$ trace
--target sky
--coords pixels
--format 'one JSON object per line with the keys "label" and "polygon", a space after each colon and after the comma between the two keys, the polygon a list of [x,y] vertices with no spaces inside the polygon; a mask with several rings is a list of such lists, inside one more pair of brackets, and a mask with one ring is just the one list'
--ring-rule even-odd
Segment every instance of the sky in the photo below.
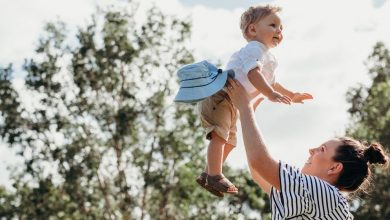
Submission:
{"label": "sky", "polygon": [[[349,88],[362,84],[369,85],[370,80],[364,63],[376,42],[383,41],[388,48],[390,44],[390,3],[386,0],[320,0],[316,1],[308,0],[243,1],[229,0],[199,1],[185,0],[143,0],[137,13],[137,19],[142,20],[144,11],[153,4],[161,8],[164,13],[180,17],[191,17],[193,26],[191,39],[188,45],[193,51],[197,61],[208,60],[226,65],[230,55],[246,44],[240,32],[239,25],[240,14],[251,5],[270,4],[282,7],[281,17],[284,25],[284,41],[276,48],[271,50],[278,60],[279,65],[275,73],[278,82],[293,91],[311,93],[315,99],[302,104],[287,106],[264,101],[256,112],[256,119],[264,135],[270,153],[276,160],[283,160],[299,167],[302,166],[308,156],[308,148],[317,146],[330,138],[343,135],[348,124],[346,93]],[[14,62],[14,68],[19,71],[24,59],[34,57],[34,49],[42,32],[45,21],[61,20],[67,23],[69,27],[85,26],[89,21],[97,5],[102,6],[121,3],[125,1],[103,0],[39,0],[31,1],[15,0],[11,1],[0,0],[0,7],[3,11],[0,15],[0,67]],[[0,184],[7,184],[8,176],[7,166],[18,160],[4,143],[0,143]],[[239,126],[238,144],[227,160],[228,165],[237,168],[247,168],[241,130]]]}

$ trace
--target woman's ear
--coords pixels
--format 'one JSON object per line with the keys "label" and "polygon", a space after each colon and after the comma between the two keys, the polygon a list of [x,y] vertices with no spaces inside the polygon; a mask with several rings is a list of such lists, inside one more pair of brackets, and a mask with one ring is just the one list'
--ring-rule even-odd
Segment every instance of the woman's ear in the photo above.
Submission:
{"label": "woman's ear", "polygon": [[328,171],[328,174],[331,175],[340,174],[342,172],[343,168],[343,164],[340,162],[335,162],[332,166]]}

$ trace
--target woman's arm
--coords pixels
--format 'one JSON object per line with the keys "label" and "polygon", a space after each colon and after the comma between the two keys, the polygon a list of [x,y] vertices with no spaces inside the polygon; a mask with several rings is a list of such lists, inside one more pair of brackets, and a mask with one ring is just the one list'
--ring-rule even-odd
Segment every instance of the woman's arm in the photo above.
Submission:
{"label": "woman's arm", "polygon": [[249,96],[241,84],[236,80],[229,79],[230,86],[228,86],[228,93],[234,104],[239,110],[240,114],[241,124],[244,142],[248,163],[251,168],[260,176],[267,182],[274,187],[279,190],[280,188],[279,163],[272,158],[268,152],[263,138],[260,130],[257,126],[253,109],[250,100]]}
{"label": "woman's arm", "polygon": [[269,195],[271,191],[271,185],[260,176],[253,168],[249,166],[250,171],[253,179],[255,183],[256,182],[259,185],[261,189]]}
{"label": "woman's arm", "polygon": [[260,176],[267,182],[274,187],[279,190],[280,188],[279,167],[279,163],[271,157],[264,142],[261,132],[256,123],[254,113],[250,106],[241,105],[239,108],[241,124],[244,142],[247,158],[250,167]]}

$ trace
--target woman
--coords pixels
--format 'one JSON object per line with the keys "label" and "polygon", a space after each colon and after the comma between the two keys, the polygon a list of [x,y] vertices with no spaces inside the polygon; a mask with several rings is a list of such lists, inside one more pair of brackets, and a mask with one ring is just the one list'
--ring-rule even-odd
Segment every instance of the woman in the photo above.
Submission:
{"label": "woman", "polygon": [[355,192],[365,186],[370,178],[370,164],[378,164],[388,165],[389,157],[384,152],[380,144],[372,144],[368,147],[353,139],[345,137],[332,139],[315,148],[309,150],[310,157],[301,171],[285,163],[274,160],[269,154],[260,130],[257,126],[254,114],[254,108],[246,91],[238,81],[229,79],[228,93],[234,104],[239,109],[245,147],[248,162],[252,176],[257,184],[270,195],[271,203],[272,219],[353,219],[346,200],[340,192]]}

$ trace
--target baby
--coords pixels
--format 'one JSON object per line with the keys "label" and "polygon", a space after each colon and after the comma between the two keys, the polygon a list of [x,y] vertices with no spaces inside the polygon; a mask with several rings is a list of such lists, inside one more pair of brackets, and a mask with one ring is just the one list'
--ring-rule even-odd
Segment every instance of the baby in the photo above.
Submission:
{"label": "baby", "polygon": [[[232,55],[227,65],[227,69],[232,69],[235,73],[235,78],[240,81],[252,98],[254,98],[260,94],[266,96],[270,101],[287,104],[294,103],[303,103],[303,100],[313,98],[309,93],[295,93],[283,87],[280,83],[276,82],[274,72],[277,66],[277,62],[274,56],[270,52],[271,49],[279,45],[283,39],[282,30],[283,28],[281,20],[277,13],[281,11],[281,7],[263,6],[251,7],[242,14],[240,26],[243,35],[248,43],[238,51]],[[237,194],[238,190],[222,173],[222,165],[230,152],[236,145],[236,123],[238,116],[238,112],[235,106],[231,102],[226,92],[222,90],[198,103],[202,124],[206,131],[206,137],[210,140],[207,152],[207,165],[205,171],[196,179],[197,183],[215,195],[221,197],[226,193]]]}

